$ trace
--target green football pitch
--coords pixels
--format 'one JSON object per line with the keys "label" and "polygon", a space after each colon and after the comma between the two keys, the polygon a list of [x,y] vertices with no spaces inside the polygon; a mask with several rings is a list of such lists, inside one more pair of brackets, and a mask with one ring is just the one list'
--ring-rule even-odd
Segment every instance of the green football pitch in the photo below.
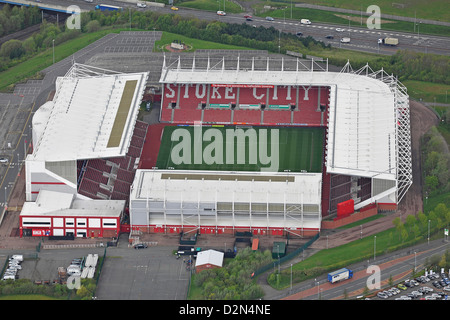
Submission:
{"label": "green football pitch", "polygon": [[274,171],[283,172],[287,170],[294,172],[322,172],[322,166],[324,129],[312,127],[256,127],[222,126],[166,126],[161,137],[161,144],[156,165],[160,169],[199,170],[230,171]]}

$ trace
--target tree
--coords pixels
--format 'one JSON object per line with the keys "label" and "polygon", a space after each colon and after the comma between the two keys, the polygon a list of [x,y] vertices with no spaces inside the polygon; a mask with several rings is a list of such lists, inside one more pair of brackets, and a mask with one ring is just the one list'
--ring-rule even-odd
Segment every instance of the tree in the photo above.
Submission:
{"label": "tree", "polygon": [[100,21],[94,20],[87,22],[86,28],[87,32],[94,32],[100,30],[101,27],[99,22]]}
{"label": "tree", "polygon": [[435,192],[438,188],[439,184],[439,181],[437,177],[433,175],[429,176],[431,175],[425,177],[425,187],[426,189],[430,194]]}
{"label": "tree", "polygon": [[18,58],[26,52],[22,46],[22,42],[18,40],[14,39],[4,42],[0,49],[0,56],[4,57],[8,57],[11,59]]}

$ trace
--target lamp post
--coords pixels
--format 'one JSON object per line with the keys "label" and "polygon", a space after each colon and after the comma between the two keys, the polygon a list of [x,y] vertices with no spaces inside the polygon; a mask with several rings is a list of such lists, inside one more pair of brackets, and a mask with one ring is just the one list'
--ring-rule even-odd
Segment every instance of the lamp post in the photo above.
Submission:
{"label": "lamp post", "polygon": [[414,273],[416,273],[416,250],[414,253]]}
{"label": "lamp post", "polygon": [[430,220],[428,220],[428,235],[427,240],[429,246],[430,234]]}
{"label": "lamp post", "polygon": [[376,258],[376,236],[374,236],[374,261]]}
{"label": "lamp post", "polygon": [[53,58],[53,65],[55,62],[55,56],[54,45],[55,39],[52,40],[52,44]]}

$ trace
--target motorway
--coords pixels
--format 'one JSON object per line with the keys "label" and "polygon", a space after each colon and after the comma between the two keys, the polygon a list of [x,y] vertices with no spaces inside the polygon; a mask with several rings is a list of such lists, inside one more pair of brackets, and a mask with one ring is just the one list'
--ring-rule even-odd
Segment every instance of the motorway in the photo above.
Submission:
{"label": "motorway", "polygon": [[[442,36],[433,36],[421,34],[419,27],[417,33],[380,30],[372,30],[357,23],[353,25],[347,26],[324,23],[315,23],[313,20],[311,25],[301,25],[299,20],[284,19],[276,19],[273,21],[268,21],[263,18],[254,17],[252,21],[245,21],[244,17],[244,13],[238,14],[228,14],[225,16],[218,16],[215,12],[211,12],[184,8],[179,8],[176,14],[188,17],[193,17],[204,20],[217,20],[229,23],[248,23],[255,26],[273,27],[281,31],[295,33],[302,32],[304,37],[310,36],[332,46],[352,50],[389,55],[394,54],[398,49],[415,51],[425,53],[431,53],[443,55],[450,55],[450,37]],[[147,10],[164,13],[174,13],[169,6],[163,7],[148,6],[145,8],[137,8],[135,3],[125,1],[103,0],[96,0],[92,3],[88,3],[83,0],[41,0],[47,4],[58,5],[66,4],[68,5],[77,5],[83,10],[91,10],[99,3],[120,6],[126,9],[135,9],[140,11]],[[382,45],[378,45],[378,38],[393,37],[400,39],[398,47],[391,47]],[[352,42],[343,44],[339,41],[343,37],[350,37]],[[333,35],[335,39],[326,39],[326,35]],[[342,31],[336,31],[337,28],[342,29]]]}

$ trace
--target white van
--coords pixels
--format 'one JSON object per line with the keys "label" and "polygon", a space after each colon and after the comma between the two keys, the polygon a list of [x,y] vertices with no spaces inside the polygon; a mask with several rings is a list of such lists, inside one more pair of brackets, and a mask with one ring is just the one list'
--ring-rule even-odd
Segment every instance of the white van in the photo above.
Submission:
{"label": "white van", "polygon": [[302,24],[310,25],[311,24],[310,20],[306,19],[301,19],[300,23],[301,21],[301,25]]}
{"label": "white van", "polygon": [[217,15],[225,16],[226,14],[226,12],[222,11],[217,11]]}
{"label": "white van", "polygon": [[23,260],[23,255],[12,255],[10,258],[10,260],[16,260],[22,262]]}

